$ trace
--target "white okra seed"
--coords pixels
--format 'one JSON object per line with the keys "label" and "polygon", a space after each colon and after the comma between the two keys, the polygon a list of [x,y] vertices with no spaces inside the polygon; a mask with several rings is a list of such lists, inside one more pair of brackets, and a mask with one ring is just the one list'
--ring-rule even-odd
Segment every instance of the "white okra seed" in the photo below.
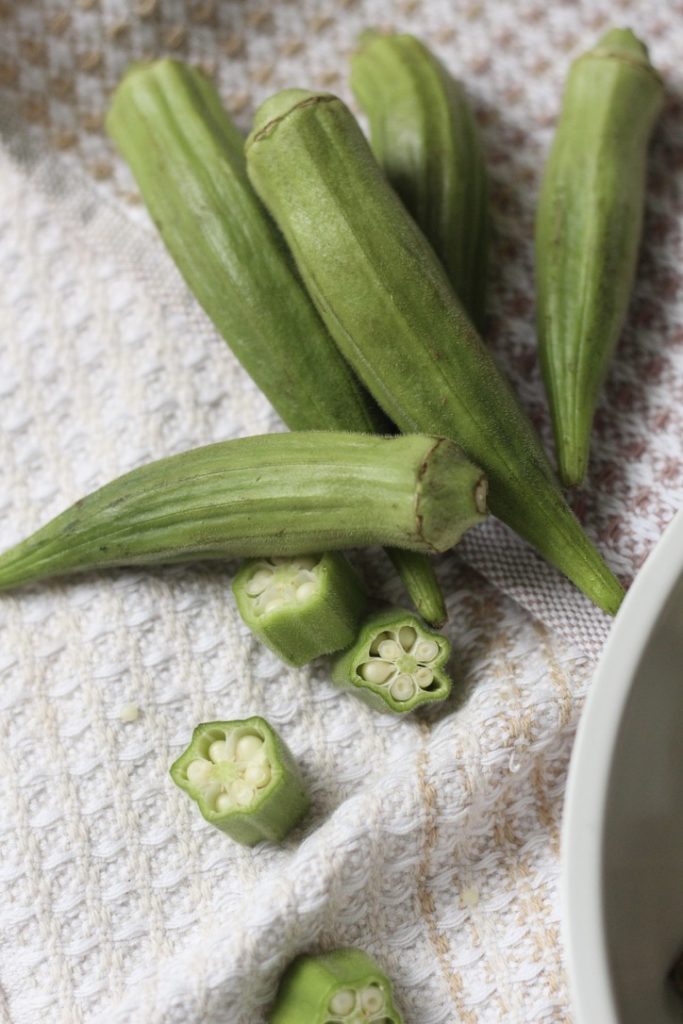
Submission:
{"label": "white okra seed", "polygon": [[209,758],[215,763],[225,762],[231,760],[232,758],[228,744],[225,740],[217,740],[212,742],[208,750]]}
{"label": "white okra seed", "polygon": [[317,587],[314,581],[307,581],[297,587],[296,594],[297,600],[302,602],[308,600],[316,594]]}
{"label": "white okra seed", "polygon": [[380,685],[386,682],[389,677],[395,670],[394,666],[384,661],[374,660],[361,665],[358,671],[360,675],[365,681]]}
{"label": "white okra seed", "polygon": [[188,781],[196,786],[201,786],[206,783],[212,772],[212,766],[210,762],[202,758],[198,758],[189,764],[186,771]]}
{"label": "white okra seed", "polygon": [[253,764],[249,764],[245,770],[243,776],[245,782],[257,788],[264,788],[270,782],[271,776],[271,767],[267,764],[262,764],[257,763]]}
{"label": "white okra seed", "polygon": [[258,569],[247,583],[245,588],[248,596],[255,597],[261,594],[269,585],[272,578],[272,571],[269,569]]}
{"label": "white okra seed", "polygon": [[361,991],[360,998],[362,1009],[369,1013],[378,1013],[384,1006],[384,995],[381,988],[375,984],[371,984]]}
{"label": "white okra seed", "polygon": [[238,780],[233,782],[230,788],[230,794],[235,803],[243,807],[248,806],[254,800],[254,791],[253,787],[243,780]]}
{"label": "white okra seed", "polygon": [[416,646],[413,652],[416,659],[421,662],[428,662],[436,658],[439,652],[439,647],[436,641],[430,640],[421,640]]}
{"label": "white okra seed", "polygon": [[378,647],[379,656],[390,661],[394,661],[400,657],[403,652],[399,644],[393,640],[383,640]]}
{"label": "white okra seed", "polygon": [[281,608],[284,602],[282,596],[274,596],[265,604],[264,611],[267,614],[273,613]]}
{"label": "white okra seed", "polygon": [[400,643],[404,651],[409,652],[411,649],[417,638],[417,631],[412,627],[408,626],[404,626],[400,628],[398,636]]}
{"label": "white okra seed", "polygon": [[398,701],[406,701],[414,695],[415,689],[415,685],[411,676],[407,674],[399,674],[390,686],[390,692],[392,697]]}
{"label": "white okra seed", "polygon": [[431,670],[425,667],[421,667],[414,673],[414,678],[420,688],[427,689],[431,684],[433,680],[433,674]]}
{"label": "white okra seed", "polygon": [[301,570],[312,571],[318,563],[318,559],[311,556],[299,557],[295,563]]}
{"label": "white okra seed", "polygon": [[246,761],[250,760],[263,749],[264,743],[262,738],[254,734],[245,734],[239,738],[236,745],[235,752],[235,759],[238,761]]}
{"label": "white okra seed", "polygon": [[331,998],[329,1004],[329,1012],[333,1014],[345,1016],[353,1010],[356,1004],[356,995],[354,991],[350,989],[340,989]]}
{"label": "white okra seed", "polygon": [[233,801],[230,795],[226,792],[221,792],[216,799],[216,811],[220,813],[226,813],[234,807]]}

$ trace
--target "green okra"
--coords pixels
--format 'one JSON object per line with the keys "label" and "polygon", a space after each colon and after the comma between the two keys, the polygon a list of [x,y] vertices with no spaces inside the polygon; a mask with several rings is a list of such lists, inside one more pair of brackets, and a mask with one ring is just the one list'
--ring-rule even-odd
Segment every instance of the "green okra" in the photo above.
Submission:
{"label": "green okra", "polygon": [[489,224],[487,175],[477,125],[464,90],[422,42],[410,35],[385,35],[365,32],[351,63],[351,87],[369,121],[371,147],[389,182],[432,244],[468,314],[477,327],[483,327],[487,276]]}
{"label": "green okra", "polygon": [[303,278],[337,344],[386,413],[403,431],[430,430],[453,438],[488,472],[491,510],[532,544],[600,606],[613,614],[623,598],[623,589],[583,532],[566,503],[536,433],[513,392],[468,319],[431,247],[385,180],[358,125],[345,105],[333,95],[310,93],[304,98],[281,92],[262,106],[246,146],[250,178],[285,235]]}
{"label": "green okra", "polygon": [[191,743],[169,769],[173,781],[195,801],[205,819],[243,845],[251,846],[263,840],[279,843],[308,810],[309,802],[297,765],[288,748],[267,721],[255,715],[249,719],[203,723],[194,728]]}
{"label": "green okra", "polygon": [[386,548],[387,554],[399,573],[420,617],[433,626],[440,627],[447,621],[448,615],[442,590],[437,580],[432,562],[426,555],[404,549]]}
{"label": "green okra", "polygon": [[451,651],[450,643],[444,635],[427,628],[412,613],[399,609],[373,614],[364,622],[355,641],[348,650],[339,655],[332,666],[332,679],[337,684],[352,689],[376,709],[405,713],[424,703],[445,700],[451,692],[452,682],[445,670]]}
{"label": "green okra", "polygon": [[321,655],[342,649],[350,644],[355,636],[366,605],[366,593],[358,576],[345,558],[340,553],[329,553],[322,555],[261,558],[247,561],[235,577],[232,588],[241,617],[255,635],[290,665],[301,666]]}
{"label": "green okra", "polygon": [[[185,281],[226,342],[291,430],[323,429],[366,432],[390,430],[387,422],[338,351],[302,285],[283,240],[248,182],[242,137],[222,105],[214,86],[200,71],[176,61],[165,59],[133,67],[115,90],[106,127],[131,168],[147,208]],[[429,562],[412,559],[405,571],[400,551],[392,559],[420,613],[427,617],[443,600]]]}
{"label": "green okra", "polygon": [[647,147],[652,130],[663,103],[663,83],[649,61],[647,49],[629,29],[612,29],[599,40],[596,47],[573,62],[567,80],[562,111],[543,178],[536,224],[536,270],[539,348],[544,379],[551,409],[560,475],[566,486],[580,485],[586,472],[592,423],[598,396],[626,316],[634,278],[643,217]]}
{"label": "green okra", "polygon": [[0,556],[0,590],[47,577],[106,567],[173,563],[247,556],[305,554],[375,543],[431,552],[447,550],[457,542],[463,531],[485,517],[486,479],[451,440],[420,435],[384,437],[326,431],[264,435],[227,441],[192,450],[139,467],[85,497],[23,541]]}
{"label": "green okra", "polygon": [[338,949],[321,955],[301,955],[292,962],[284,974],[279,986],[275,1004],[269,1018],[270,1024],[402,1024],[402,1017],[394,1005],[390,981],[364,951],[357,949]]}

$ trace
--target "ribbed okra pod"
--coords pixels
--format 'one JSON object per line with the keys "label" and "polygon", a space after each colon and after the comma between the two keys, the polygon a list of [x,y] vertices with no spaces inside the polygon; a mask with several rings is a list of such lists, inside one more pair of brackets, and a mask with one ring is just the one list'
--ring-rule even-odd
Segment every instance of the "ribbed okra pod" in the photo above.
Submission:
{"label": "ribbed okra pod", "polygon": [[483,326],[487,273],[489,226],[487,175],[476,123],[463,88],[425,46],[413,36],[365,33],[351,63],[351,85],[355,95],[368,118],[372,151],[393,187],[434,248],[468,314],[479,329]]}
{"label": "ribbed okra pod", "polygon": [[[281,237],[247,180],[243,139],[223,107],[214,87],[201,72],[177,61],[165,59],[132,68],[117,88],[107,119],[107,129],[130,166],[152,218],[186,282],[226,342],[291,430],[387,431],[389,425],[337,349],[305,291]],[[447,617],[432,565],[426,557],[412,558],[406,566],[400,550],[392,558],[419,612],[438,625]]]}
{"label": "ribbed okra pod", "polygon": [[258,555],[296,555],[377,543],[430,552],[446,550],[457,542],[464,530],[484,518],[487,485],[481,473],[450,440],[419,435],[390,437],[329,432],[295,432],[236,439],[192,450],[139,467],[84,498],[28,538],[0,556],[0,589],[47,577],[104,567],[159,564]]}
{"label": "ribbed okra pod", "polygon": [[191,743],[169,769],[173,781],[195,801],[205,819],[243,845],[251,846],[262,840],[280,842],[306,812],[309,802],[298,768],[290,751],[269,723],[259,716],[244,720],[220,721],[199,724],[194,730]]}
{"label": "ribbed okra pod", "polygon": [[251,180],[283,231],[308,288],[339,347],[384,410],[403,431],[431,431],[456,439],[470,456],[485,468],[489,478],[491,510],[531,543],[602,608],[615,613],[623,596],[622,588],[585,535],[565,501],[531,423],[464,312],[434,252],[387,183],[351,113],[339,99],[328,94],[291,95],[285,91],[262,105],[246,147]]}
{"label": "ribbed okra pod", "polygon": [[580,484],[585,476],[594,410],[607,369],[626,316],[634,277],[643,216],[647,146],[663,101],[663,84],[649,61],[646,47],[627,28],[607,31],[594,48],[577,59],[570,68],[559,122],[543,179],[536,225],[536,269],[539,345],[543,373],[551,410],[560,475],[567,486]]}
{"label": "ribbed okra pod", "polygon": [[401,1024],[402,1018],[394,1005],[390,982],[372,959],[362,950],[350,948],[333,950],[320,955],[301,955],[290,964],[280,983],[275,1004],[269,1018],[270,1024]]}

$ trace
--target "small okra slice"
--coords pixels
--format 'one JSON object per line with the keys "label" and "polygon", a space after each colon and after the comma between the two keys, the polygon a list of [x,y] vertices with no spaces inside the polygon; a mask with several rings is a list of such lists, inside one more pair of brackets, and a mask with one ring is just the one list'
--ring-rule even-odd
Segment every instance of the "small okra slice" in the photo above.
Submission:
{"label": "small okra slice", "polygon": [[359,578],[345,557],[337,552],[319,555],[276,557],[249,560],[241,568],[234,579],[232,588],[241,617],[258,638],[287,663],[298,667],[321,655],[340,650],[352,642],[366,606],[366,594]]}
{"label": "small okra slice", "polygon": [[402,1018],[394,1004],[389,980],[366,953],[358,949],[338,949],[322,955],[300,955],[287,969],[280,983],[274,1007],[269,1018],[270,1024],[402,1024]]}
{"label": "small okra slice", "polygon": [[306,812],[309,802],[298,768],[289,750],[272,727],[261,717],[256,716],[249,719],[203,723],[196,727],[190,744],[170,768],[172,780],[196,802],[203,817],[237,842],[249,847],[263,840],[280,842]]}
{"label": "small okra slice", "polygon": [[444,669],[451,652],[450,644],[445,636],[428,628],[414,615],[400,608],[372,615],[364,623],[354,644],[337,658],[332,667],[332,679],[341,686],[353,689],[369,703],[377,709],[405,713],[426,702],[443,700],[450,694],[452,683]]}

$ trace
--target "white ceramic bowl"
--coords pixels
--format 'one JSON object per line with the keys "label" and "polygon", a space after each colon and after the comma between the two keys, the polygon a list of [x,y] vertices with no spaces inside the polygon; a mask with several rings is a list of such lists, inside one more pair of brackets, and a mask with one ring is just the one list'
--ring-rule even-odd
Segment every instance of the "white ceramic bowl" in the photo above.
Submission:
{"label": "white ceramic bowl", "polygon": [[678,514],[637,577],[617,617],[595,674],[578,729],[569,772],[562,833],[562,882],[563,926],[576,1024],[670,1024],[683,1021],[683,1003],[666,976],[683,949],[683,511]]}

